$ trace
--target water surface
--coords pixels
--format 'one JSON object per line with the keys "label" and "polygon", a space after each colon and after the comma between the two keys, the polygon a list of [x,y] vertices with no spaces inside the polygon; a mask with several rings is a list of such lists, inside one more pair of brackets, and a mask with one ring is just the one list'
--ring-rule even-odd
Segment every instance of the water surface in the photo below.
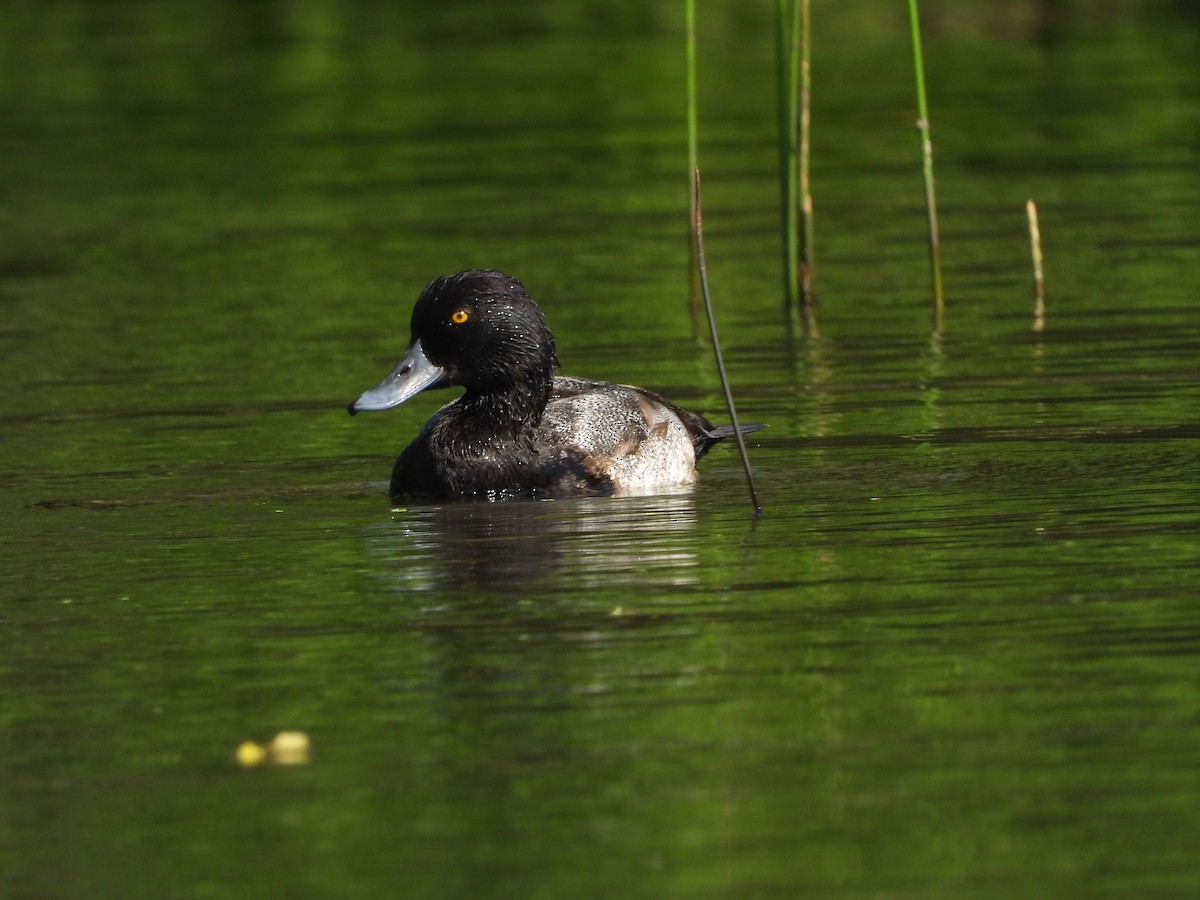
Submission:
{"label": "water surface", "polygon": [[[534,3],[500,14],[486,5],[58,2],[1,11],[0,373],[0,494],[6,562],[0,575],[0,893],[13,897],[516,896],[674,897],[1193,896],[1199,888],[1199,443],[1200,117],[1196,16],[1168,3],[924,4],[948,294],[945,331],[933,335],[905,21],[871,3],[817,11],[814,160],[820,301],[815,331],[789,335],[779,303],[770,10],[719,2],[701,16],[701,127],[710,272],[741,417],[769,424],[750,447],[767,513],[753,519],[733,448],[715,449],[690,493],[619,501],[389,505],[384,490],[393,457],[445,396],[426,396],[386,415],[346,417],[343,405],[386,372],[405,344],[411,300],[432,275],[483,264],[513,271],[545,306],[566,372],[642,384],[717,419],[724,415],[708,349],[694,343],[687,305],[681,15],[673,4]],[[308,766],[238,769],[235,746],[299,728],[314,741]],[[1033,327],[1024,201],[1040,203],[1050,299],[1043,329]]]}

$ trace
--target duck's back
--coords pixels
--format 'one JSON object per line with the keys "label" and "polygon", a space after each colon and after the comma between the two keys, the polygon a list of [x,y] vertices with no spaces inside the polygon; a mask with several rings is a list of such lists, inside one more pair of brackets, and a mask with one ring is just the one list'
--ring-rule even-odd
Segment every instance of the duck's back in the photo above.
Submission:
{"label": "duck's back", "polygon": [[701,416],[677,408],[652,392],[624,385],[560,376],[554,378],[550,399],[543,415],[539,445],[564,448],[579,454],[588,470],[601,482],[608,481],[615,493],[632,494],[651,492],[694,483],[696,479],[695,463],[711,441],[711,424]]}

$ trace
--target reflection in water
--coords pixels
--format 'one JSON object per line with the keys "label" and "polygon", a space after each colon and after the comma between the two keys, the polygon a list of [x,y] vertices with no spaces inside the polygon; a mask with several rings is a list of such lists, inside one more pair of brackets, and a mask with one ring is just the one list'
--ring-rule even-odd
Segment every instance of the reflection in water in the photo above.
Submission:
{"label": "reflection in water", "polygon": [[373,526],[368,533],[370,555],[380,562],[379,573],[399,589],[425,591],[464,588],[520,592],[534,590],[551,574],[553,586],[597,587],[645,582],[651,574],[656,585],[679,586],[696,584],[696,513],[694,496],[689,493],[664,496],[570,501],[519,501],[496,503],[460,503],[405,508],[394,513],[392,521]]}

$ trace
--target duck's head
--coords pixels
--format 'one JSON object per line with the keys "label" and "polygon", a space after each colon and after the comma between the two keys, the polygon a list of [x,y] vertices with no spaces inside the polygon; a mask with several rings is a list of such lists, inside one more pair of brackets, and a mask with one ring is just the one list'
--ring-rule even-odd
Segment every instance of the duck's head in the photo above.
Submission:
{"label": "duck's head", "polygon": [[467,396],[527,394],[545,404],[556,363],[554,341],[541,312],[519,281],[499,271],[470,270],[435,279],[423,290],[414,307],[411,320],[411,340],[404,357],[384,380],[350,404],[347,411],[382,410],[401,404],[422,390],[438,387],[464,386]]}

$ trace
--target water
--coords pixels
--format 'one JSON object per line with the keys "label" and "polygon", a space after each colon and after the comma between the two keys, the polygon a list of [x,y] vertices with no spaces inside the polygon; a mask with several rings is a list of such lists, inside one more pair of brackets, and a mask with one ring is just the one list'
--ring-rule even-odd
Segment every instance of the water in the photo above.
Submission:
{"label": "water", "polygon": [[[389,506],[384,490],[393,457],[443,396],[351,420],[343,406],[396,361],[416,292],[432,275],[480,264],[513,270],[545,305],[567,373],[640,383],[721,419],[719,387],[687,316],[680,14],[674,5],[526,4],[518,14],[468,2],[430,11],[392,4],[54,3],[0,11],[3,196],[0,218],[1,525],[6,557],[0,578],[0,894],[13,897],[516,896],[676,897],[1193,896],[1199,887],[1200,717],[1197,505],[1200,163],[1196,17],[1170,3],[924,5],[948,292],[946,332],[931,336],[922,204],[903,18],[865,2],[815,12],[818,333],[788,337],[778,307],[770,9],[711,3],[701,12],[701,127],[710,274],[742,418],[769,423],[751,445],[767,515],[753,519],[733,449],[715,449],[691,493],[613,501]],[[308,766],[238,768],[236,746],[299,728],[314,742]],[[1045,328],[1033,330],[1024,200],[1041,205],[1049,297]]]}

